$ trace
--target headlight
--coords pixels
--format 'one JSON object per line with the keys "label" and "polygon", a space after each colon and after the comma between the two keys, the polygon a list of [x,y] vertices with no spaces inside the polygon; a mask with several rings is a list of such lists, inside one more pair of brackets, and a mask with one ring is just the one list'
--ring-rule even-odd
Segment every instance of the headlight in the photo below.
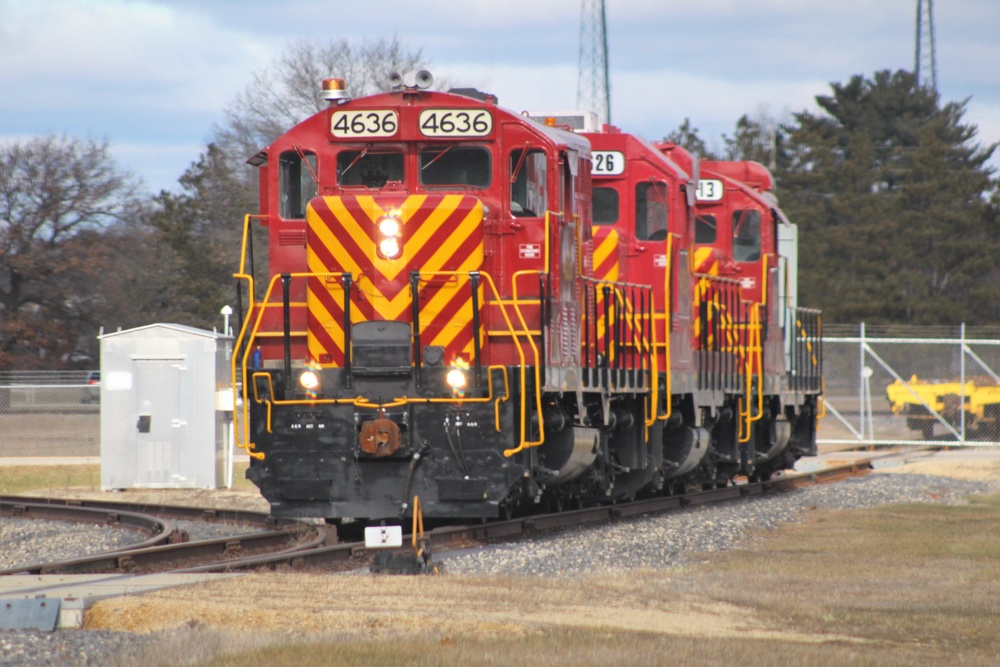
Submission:
{"label": "headlight", "polygon": [[398,220],[392,217],[382,217],[379,222],[378,225],[380,233],[388,237],[398,236],[400,229],[400,225]]}
{"label": "headlight", "polygon": [[318,388],[320,383],[319,376],[313,370],[304,370],[299,377],[299,384],[308,391],[312,391]]}
{"label": "headlight", "polygon": [[388,259],[395,259],[399,257],[401,250],[397,239],[393,237],[394,238],[386,238],[381,240],[379,244],[379,249],[382,255]]}
{"label": "headlight", "polygon": [[402,242],[401,238],[402,224],[394,211],[382,216],[376,221],[377,239],[377,246],[378,252],[384,259],[396,259],[400,257],[402,250]]}
{"label": "headlight", "polygon": [[465,373],[462,369],[454,368],[449,370],[446,376],[446,383],[454,390],[460,390],[464,388],[467,382]]}

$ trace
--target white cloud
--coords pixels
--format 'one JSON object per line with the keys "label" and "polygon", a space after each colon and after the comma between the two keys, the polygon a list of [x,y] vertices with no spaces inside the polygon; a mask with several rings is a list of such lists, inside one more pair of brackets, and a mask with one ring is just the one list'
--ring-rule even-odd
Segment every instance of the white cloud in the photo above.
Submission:
{"label": "white cloud", "polygon": [[166,5],[145,0],[86,2],[78,0],[52,0],[42,3],[17,0],[0,0],[0,12],[5,17],[0,26],[0,84],[6,92],[0,108],[19,110],[46,108],[61,104],[114,107],[158,105],[190,110],[218,110],[248,78],[250,68],[267,61],[271,53],[248,35],[235,32],[213,21],[209,15],[196,12],[182,13]]}
{"label": "white cloud", "polygon": [[[498,94],[502,105],[515,110],[561,110],[575,107],[580,27],[580,0],[513,0],[485,3],[462,0],[368,0],[364,2],[301,0],[0,0],[0,135],[61,133],[108,138],[124,162],[151,180],[147,168],[173,180],[198,154],[226,105],[248,84],[252,72],[266,65],[296,39],[363,41],[396,36],[410,49],[422,49],[436,75]],[[732,131],[737,118],[765,103],[775,112],[814,108],[814,96],[828,93],[830,82],[846,82],[853,75],[913,67],[914,0],[703,0],[683,3],[660,0],[616,0],[607,3],[613,120],[625,130],[656,139],[689,117],[707,141]],[[981,142],[1000,140],[1000,39],[1000,3],[995,0],[951,0],[936,6],[938,78],[945,102],[973,95],[965,120],[979,125]],[[178,167],[162,167],[186,152]],[[161,157],[144,158],[144,149]]]}

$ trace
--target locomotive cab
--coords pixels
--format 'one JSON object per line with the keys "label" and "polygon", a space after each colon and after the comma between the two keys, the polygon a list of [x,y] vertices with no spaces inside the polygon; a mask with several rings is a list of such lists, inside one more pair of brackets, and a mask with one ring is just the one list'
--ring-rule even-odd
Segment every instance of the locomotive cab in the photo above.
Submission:
{"label": "locomotive cab", "polygon": [[[570,132],[541,126],[500,108],[492,96],[448,94],[405,85],[400,90],[356,100],[335,99],[329,108],[301,122],[255,158],[261,169],[261,218],[269,232],[269,277],[265,294],[252,302],[244,327],[243,385],[248,412],[243,439],[253,458],[249,474],[279,516],[386,518],[405,515],[417,495],[427,518],[492,518],[504,508],[536,500],[546,483],[567,483],[594,462],[600,433],[578,414],[575,388],[581,375],[582,277],[591,267],[581,250],[590,243],[590,150],[586,140]],[[569,388],[571,400],[558,397]]]}

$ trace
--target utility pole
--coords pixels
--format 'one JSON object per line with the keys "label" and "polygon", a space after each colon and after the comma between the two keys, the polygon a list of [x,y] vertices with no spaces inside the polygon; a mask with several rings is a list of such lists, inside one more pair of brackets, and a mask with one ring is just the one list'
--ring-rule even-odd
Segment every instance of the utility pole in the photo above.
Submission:
{"label": "utility pole", "polygon": [[[917,0],[916,15],[916,28],[914,69],[917,85],[929,87],[933,91],[937,92],[935,46],[933,12],[933,0]],[[924,9],[926,4],[926,20]]]}
{"label": "utility pole", "polygon": [[581,111],[592,111],[597,115],[599,123],[611,123],[610,93],[605,0],[582,0],[578,72],[577,105]]}

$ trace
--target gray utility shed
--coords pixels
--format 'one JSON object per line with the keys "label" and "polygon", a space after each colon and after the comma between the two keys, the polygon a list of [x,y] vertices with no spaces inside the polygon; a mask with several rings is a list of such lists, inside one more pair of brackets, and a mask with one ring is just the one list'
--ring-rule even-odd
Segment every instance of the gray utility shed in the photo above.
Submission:
{"label": "gray utility shed", "polygon": [[177,324],[152,324],[146,326],[101,335],[101,486],[105,489],[138,487],[149,488],[218,488],[229,484],[232,460],[230,429],[233,405],[230,368],[233,337]]}

